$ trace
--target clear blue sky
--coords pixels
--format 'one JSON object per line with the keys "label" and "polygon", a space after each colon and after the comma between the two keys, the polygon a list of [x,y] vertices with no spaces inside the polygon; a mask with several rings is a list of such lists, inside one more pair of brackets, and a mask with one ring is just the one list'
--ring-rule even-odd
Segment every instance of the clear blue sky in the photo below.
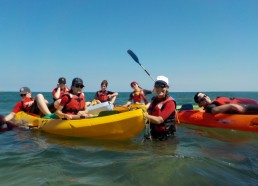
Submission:
{"label": "clear blue sky", "polygon": [[0,62],[1,66],[0,91],[18,91],[21,86],[28,86],[34,91],[51,91],[56,85],[58,78],[62,76],[66,77],[69,87],[74,77],[81,77],[85,83],[85,92],[99,90],[101,80],[107,79],[109,83],[108,89],[114,91],[131,91],[130,82],[137,81],[143,88],[152,89],[153,82],[138,64],[133,61],[126,51],[130,49],[134,51],[142,64],[154,78],[159,75],[166,75],[170,81],[170,91],[258,91],[258,0],[252,0],[125,0],[0,0]]}

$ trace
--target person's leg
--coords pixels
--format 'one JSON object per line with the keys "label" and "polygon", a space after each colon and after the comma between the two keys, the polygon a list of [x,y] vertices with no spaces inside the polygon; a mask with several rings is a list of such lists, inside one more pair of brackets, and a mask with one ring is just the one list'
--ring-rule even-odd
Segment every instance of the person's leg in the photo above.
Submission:
{"label": "person's leg", "polygon": [[35,97],[37,104],[37,105],[40,110],[44,115],[48,115],[51,114],[51,113],[48,108],[44,98],[42,94],[37,94],[36,99]]}
{"label": "person's leg", "polygon": [[61,100],[62,99],[59,99],[54,102],[54,107],[57,109],[59,107]]}
{"label": "person's leg", "polygon": [[110,102],[111,102],[113,105],[116,99],[116,96],[112,97],[112,98]]}
{"label": "person's leg", "polygon": [[256,115],[258,114],[258,105],[256,104],[249,104],[247,105],[243,105],[243,106],[245,109],[245,114]]}

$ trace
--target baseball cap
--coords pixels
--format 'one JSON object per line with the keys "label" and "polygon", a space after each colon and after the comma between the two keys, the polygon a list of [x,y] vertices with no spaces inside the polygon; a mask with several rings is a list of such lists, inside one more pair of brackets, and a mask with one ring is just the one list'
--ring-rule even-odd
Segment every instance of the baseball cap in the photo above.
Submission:
{"label": "baseball cap", "polygon": [[83,80],[82,79],[77,77],[78,78],[74,78],[72,81],[72,86],[76,85],[80,84],[78,85],[83,85],[84,87],[83,82]]}
{"label": "baseball cap", "polygon": [[132,81],[134,82],[131,82],[130,86],[131,84],[131,87],[135,84],[139,85],[138,84],[136,81]]}
{"label": "baseball cap", "polygon": [[20,92],[19,90],[20,94],[25,94],[29,92],[31,92],[29,88],[27,87],[24,87],[20,88]]}
{"label": "baseball cap", "polygon": [[66,84],[66,79],[64,77],[60,77],[58,81],[59,84]]}

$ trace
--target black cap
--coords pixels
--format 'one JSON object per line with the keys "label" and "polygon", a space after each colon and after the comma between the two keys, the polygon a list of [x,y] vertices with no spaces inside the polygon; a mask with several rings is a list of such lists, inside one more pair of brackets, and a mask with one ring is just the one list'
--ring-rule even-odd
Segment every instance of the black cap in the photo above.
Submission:
{"label": "black cap", "polygon": [[72,82],[72,86],[76,85],[80,84],[78,85],[83,85],[84,87],[83,82],[83,80],[77,77],[78,78],[74,78]]}
{"label": "black cap", "polygon": [[66,79],[64,77],[60,77],[58,81],[59,84],[66,84]]}
{"label": "black cap", "polygon": [[20,92],[19,90],[20,94],[25,94],[29,92],[31,92],[29,88],[27,87],[24,87],[20,88]]}

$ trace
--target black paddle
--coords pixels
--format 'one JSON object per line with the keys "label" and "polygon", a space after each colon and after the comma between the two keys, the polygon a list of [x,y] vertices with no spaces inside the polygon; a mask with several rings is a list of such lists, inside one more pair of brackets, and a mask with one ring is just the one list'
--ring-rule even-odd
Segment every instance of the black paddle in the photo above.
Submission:
{"label": "black paddle", "polygon": [[127,49],[127,53],[132,57],[135,62],[139,64],[148,75],[151,79],[155,82],[155,81],[149,73],[141,64],[139,61],[138,57],[134,54],[134,52],[129,49],[128,51]]}

